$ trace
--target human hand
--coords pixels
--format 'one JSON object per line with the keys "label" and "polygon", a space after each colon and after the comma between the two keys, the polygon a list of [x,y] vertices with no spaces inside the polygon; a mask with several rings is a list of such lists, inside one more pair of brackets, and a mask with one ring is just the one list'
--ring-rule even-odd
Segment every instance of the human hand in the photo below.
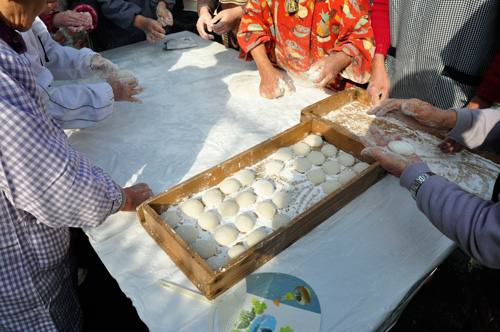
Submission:
{"label": "human hand", "polygon": [[105,81],[109,80],[117,75],[119,71],[119,66],[106,59],[99,54],[95,54],[91,59],[90,64],[91,70],[98,76]]}
{"label": "human hand", "polygon": [[142,30],[146,33],[147,39],[148,42],[153,43],[156,41],[162,41],[165,37],[165,31],[162,27],[161,23],[155,20],[150,19],[141,15],[136,15],[133,22],[134,26]]}
{"label": "human hand", "polygon": [[174,22],[173,21],[173,16],[171,12],[167,9],[165,2],[161,1],[158,4],[156,11],[156,14],[158,22],[163,26],[172,26]]}
{"label": "human hand", "polygon": [[335,52],[334,54],[324,57],[320,59],[312,65],[308,71],[310,73],[309,80],[314,83],[315,83],[315,87],[323,88],[335,80],[340,71],[347,67],[351,61],[351,57],[343,52]]}
{"label": "human hand", "polygon": [[384,55],[380,54],[376,54],[372,62],[371,77],[367,88],[367,92],[371,99],[372,104],[375,105],[389,97],[390,79],[385,67],[385,59]]}
{"label": "human hand", "polygon": [[141,203],[150,198],[153,197],[153,193],[150,187],[145,183],[140,183],[123,189],[125,194],[124,200],[125,198],[125,203],[121,211],[134,211]]}
{"label": "human hand", "polygon": [[220,35],[224,34],[231,30],[235,25],[235,24],[239,24],[240,20],[242,16],[243,12],[242,8],[238,6],[224,10],[219,13],[212,19],[208,25],[209,31],[213,30],[216,33]]}
{"label": "human hand", "polygon": [[417,99],[386,99],[366,112],[379,117],[387,115],[400,120],[420,130],[431,132],[436,131],[443,132],[447,132],[455,126],[457,115],[454,110],[443,110],[435,107],[427,103]]}
{"label": "human hand", "polygon": [[271,66],[268,70],[261,72],[260,93],[263,98],[274,99],[282,96],[286,93],[290,91],[295,91],[295,87],[293,85],[290,81],[285,79],[281,73],[275,68]]}
{"label": "human hand", "polygon": [[[399,177],[402,173],[410,164],[423,161],[418,155],[414,154],[409,156],[405,156],[391,151],[388,146],[391,140],[378,128],[376,126],[372,126],[368,129],[375,140],[375,145],[366,137],[360,137],[365,147],[361,152],[362,155],[370,156],[378,161],[382,167],[394,175]],[[400,137],[395,137],[395,140],[400,140]]]}
{"label": "human hand", "polygon": [[65,27],[77,29],[81,29],[79,31],[85,30],[93,28],[93,21],[91,16],[84,13],[77,12],[70,10],[62,12],[56,14],[52,18],[52,23],[54,27],[58,28]]}
{"label": "human hand", "polygon": [[212,28],[208,26],[212,19],[211,15],[206,7],[201,7],[199,17],[196,24],[196,27],[200,36],[205,39],[213,40],[214,38],[215,37],[211,34],[206,32],[212,32]]}
{"label": "human hand", "polygon": [[482,97],[475,95],[466,106],[467,108],[480,109],[488,108],[492,105],[492,101],[486,99]]}
{"label": "human hand", "polygon": [[128,101],[133,102],[142,103],[142,100],[141,100],[132,96],[139,94],[144,91],[146,87],[138,87],[138,82],[137,78],[132,76],[133,77],[128,77],[117,79],[116,80],[112,79],[108,81],[112,88],[115,101]]}

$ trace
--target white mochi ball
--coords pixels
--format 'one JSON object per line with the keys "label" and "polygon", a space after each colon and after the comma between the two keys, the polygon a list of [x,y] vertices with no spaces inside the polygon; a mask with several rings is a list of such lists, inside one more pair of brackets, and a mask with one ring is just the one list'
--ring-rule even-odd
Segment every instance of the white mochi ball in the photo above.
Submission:
{"label": "white mochi ball", "polygon": [[264,167],[265,171],[265,175],[268,176],[277,175],[281,172],[284,167],[284,163],[280,161],[276,160],[271,160],[267,162],[266,163]]}
{"label": "white mochi ball", "polygon": [[310,135],[308,135],[304,140],[309,146],[314,147],[318,147],[322,145],[323,144],[323,140],[321,136],[320,135],[312,134]]}
{"label": "white mochi ball", "polygon": [[236,228],[242,233],[246,233],[254,228],[255,224],[255,223],[252,217],[245,213],[244,213],[237,216],[234,223]]}
{"label": "white mochi ball", "polygon": [[325,181],[326,180],[326,176],[322,169],[316,169],[307,173],[307,177],[309,181],[310,182],[316,185],[321,183]]}
{"label": "white mochi ball", "polygon": [[223,257],[215,256],[211,256],[213,257],[209,257],[206,261],[207,264],[215,271],[219,269],[224,266],[227,263],[227,259]]}
{"label": "white mochi ball", "polygon": [[175,228],[178,224],[180,220],[180,219],[176,212],[172,211],[165,211],[160,215],[171,228]]}
{"label": "white mochi ball", "polygon": [[235,202],[231,200],[228,200],[223,202],[218,206],[218,210],[219,214],[223,217],[230,217],[236,215],[239,210],[239,205]]}
{"label": "white mochi ball", "polygon": [[253,184],[253,188],[255,192],[258,196],[265,197],[270,197],[273,195],[275,188],[273,184],[269,181],[265,179],[260,179]]}
{"label": "white mochi ball", "polygon": [[307,158],[312,164],[316,165],[320,165],[324,163],[326,158],[324,154],[318,151],[312,151],[307,155]]}
{"label": "white mochi ball", "polygon": [[254,180],[255,178],[255,174],[251,171],[247,169],[243,169],[234,174],[234,178],[236,178],[243,186],[247,186],[251,184]]}
{"label": "white mochi ball", "polygon": [[236,196],[235,200],[238,205],[243,208],[249,207],[250,206],[254,204],[256,200],[256,198],[254,194],[248,191],[243,191]]}
{"label": "white mochi ball", "polygon": [[340,154],[337,159],[340,164],[344,166],[350,166],[354,164],[355,160],[355,158],[351,155],[347,153],[344,152]]}
{"label": "white mochi ball", "polygon": [[402,155],[409,156],[415,153],[415,149],[414,148],[410,143],[402,141],[396,140],[397,141],[393,141],[389,142],[388,146],[390,150],[394,152]]}
{"label": "white mochi ball", "polygon": [[321,149],[321,152],[327,157],[331,157],[336,155],[337,153],[337,148],[333,145],[329,144],[325,144]]}
{"label": "white mochi ball", "polygon": [[234,246],[228,250],[227,255],[230,260],[234,259],[235,258],[247,250],[246,249],[243,245],[236,245]]}
{"label": "white mochi ball", "polygon": [[189,199],[182,203],[181,207],[181,211],[186,215],[190,217],[195,218],[199,216],[203,211],[204,210],[204,206],[199,200],[195,199]]}
{"label": "white mochi ball", "polygon": [[288,215],[284,214],[279,214],[273,218],[271,226],[273,230],[276,230],[280,228],[289,224],[291,220],[291,219]]}
{"label": "white mochi ball", "polygon": [[353,166],[352,170],[358,174],[359,174],[369,167],[371,165],[365,162],[360,162]]}
{"label": "white mochi ball", "polygon": [[219,204],[223,201],[223,195],[218,189],[214,188],[207,191],[202,195],[202,202],[207,206],[212,207],[210,206],[215,206]]}
{"label": "white mochi ball", "polygon": [[295,155],[300,156],[305,156],[310,152],[311,148],[309,145],[303,142],[296,142],[292,147],[292,149]]}
{"label": "white mochi ball", "polygon": [[195,242],[198,237],[198,231],[194,226],[188,225],[181,225],[176,228],[175,231],[188,245],[194,242]]}
{"label": "white mochi ball", "polygon": [[267,237],[267,233],[265,231],[261,230],[255,230],[247,236],[246,242],[249,248],[253,246]]}
{"label": "white mochi ball", "polygon": [[276,206],[270,201],[263,201],[258,203],[256,207],[256,211],[259,217],[267,220],[271,220],[274,216],[276,213]]}
{"label": "white mochi ball", "polygon": [[296,171],[303,173],[304,173],[310,170],[312,166],[312,164],[308,159],[304,158],[297,158],[296,160],[295,158],[293,165]]}
{"label": "white mochi ball", "polygon": [[292,199],[290,194],[288,192],[284,191],[279,191],[275,193],[272,199],[273,203],[275,204],[278,209],[282,209],[288,207],[291,202]]}
{"label": "white mochi ball", "polygon": [[350,169],[345,169],[340,173],[338,177],[338,181],[343,185],[347,184],[350,181],[358,175],[352,170]]}
{"label": "white mochi ball", "polygon": [[337,181],[333,180],[328,180],[323,183],[322,188],[323,190],[327,195],[333,192],[339,188],[341,187],[341,183]]}
{"label": "white mochi ball", "polygon": [[341,165],[336,161],[332,160],[327,160],[322,166],[323,171],[327,174],[332,175],[334,175],[339,173],[341,169]]}
{"label": "white mochi ball", "polygon": [[215,255],[216,251],[216,246],[214,242],[210,240],[206,240],[200,239],[191,244],[191,248],[202,258],[205,260],[209,257]]}
{"label": "white mochi ball", "polygon": [[233,178],[227,178],[220,183],[219,187],[221,191],[225,194],[229,195],[233,193],[238,191],[241,187],[241,184],[237,179]]}
{"label": "white mochi ball", "polygon": [[227,246],[234,242],[236,240],[237,236],[237,231],[233,228],[229,226],[220,226],[214,233],[214,238],[215,242],[221,246]]}
{"label": "white mochi ball", "polygon": [[279,148],[273,157],[278,160],[283,161],[287,161],[293,158],[292,149],[289,147],[281,147],[283,148]]}
{"label": "white mochi ball", "polygon": [[198,225],[204,230],[212,230],[218,227],[219,223],[219,217],[216,212],[212,211],[204,211],[198,218]]}

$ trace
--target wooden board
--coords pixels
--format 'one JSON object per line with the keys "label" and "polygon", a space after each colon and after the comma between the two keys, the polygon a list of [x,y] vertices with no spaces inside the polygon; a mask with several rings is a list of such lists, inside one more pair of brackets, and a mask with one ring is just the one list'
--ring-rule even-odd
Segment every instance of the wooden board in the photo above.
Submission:
{"label": "wooden board", "polygon": [[[181,183],[143,203],[138,210],[140,222],[148,233],[179,267],[207,299],[213,299],[264,264],[310,231],[367,189],[386,174],[377,162],[360,154],[363,146],[357,137],[345,130],[320,119],[312,119],[301,123],[207,170]],[[343,187],[328,195],[294,218],[288,225],[273,232],[269,236],[234,259],[217,271],[213,271],[205,261],[160,217],[161,213],[167,210],[169,205],[178,204],[195,194],[218,185],[223,180],[240,170],[264,160],[279,148],[290,146],[312,133],[320,133],[324,140],[351,154],[358,159],[370,163],[370,167]]]}

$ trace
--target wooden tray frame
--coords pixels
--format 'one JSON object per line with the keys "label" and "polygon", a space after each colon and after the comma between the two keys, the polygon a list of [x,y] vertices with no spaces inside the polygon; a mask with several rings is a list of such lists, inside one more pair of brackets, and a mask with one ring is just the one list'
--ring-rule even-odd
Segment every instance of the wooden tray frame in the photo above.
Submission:
{"label": "wooden tray frame", "polygon": [[[137,210],[141,224],[148,233],[186,275],[207,299],[212,300],[271,259],[317,226],[375,183],[386,174],[382,167],[372,159],[360,155],[363,145],[356,136],[340,127],[335,127],[320,119],[311,119],[295,126],[179,184],[143,203]],[[328,195],[292,220],[288,225],[273,232],[269,236],[228,263],[217,271],[213,271],[208,265],[159,215],[171,204],[178,204],[186,198],[217,185],[224,179],[243,168],[253,165],[265,159],[281,147],[290,146],[312,133],[320,133],[325,140],[335,145],[340,149],[350,153],[358,159],[370,163],[370,167],[343,187]]]}

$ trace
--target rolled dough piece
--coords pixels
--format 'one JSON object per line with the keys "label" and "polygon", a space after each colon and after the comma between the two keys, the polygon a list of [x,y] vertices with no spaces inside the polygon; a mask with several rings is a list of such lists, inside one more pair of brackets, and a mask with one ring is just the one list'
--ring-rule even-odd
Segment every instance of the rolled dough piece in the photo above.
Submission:
{"label": "rolled dough piece", "polygon": [[175,228],[179,223],[180,219],[176,212],[172,211],[165,211],[160,215],[171,228]]}
{"label": "rolled dough piece", "polygon": [[278,209],[282,209],[288,207],[291,202],[292,199],[290,194],[288,192],[284,191],[279,191],[275,193],[272,199],[273,203],[275,204]]}
{"label": "rolled dough piece", "polygon": [[284,214],[278,214],[278,215],[274,217],[272,221],[271,226],[273,230],[276,230],[280,228],[289,224],[291,220],[291,219],[288,215]]}
{"label": "rolled dough piece", "polygon": [[213,257],[209,257],[206,261],[207,264],[215,271],[219,269],[225,265],[227,263],[227,259],[223,257],[217,256],[211,256]]}
{"label": "rolled dough piece", "polygon": [[246,248],[242,245],[236,245],[229,249],[227,254],[229,259],[231,260],[235,258],[245,251],[246,251]]}
{"label": "rolled dough piece", "polygon": [[323,190],[327,195],[341,187],[341,183],[337,181],[333,180],[328,180],[323,183],[322,188]]}
{"label": "rolled dough piece", "polygon": [[260,76],[250,75],[239,75],[235,76],[229,81],[228,88],[229,91],[232,96],[247,99],[253,99],[260,98],[260,80],[261,82]]}
{"label": "rolled dough piece", "polygon": [[175,230],[176,233],[189,245],[197,240],[198,236],[198,231],[195,226],[187,225],[179,225]]}
{"label": "rolled dough piece", "polygon": [[345,169],[340,173],[338,177],[338,181],[343,185],[347,184],[350,181],[358,175],[352,170],[350,169]]}
{"label": "rolled dough piece", "polygon": [[265,179],[260,179],[254,183],[253,188],[255,192],[258,196],[265,197],[265,198],[270,197],[273,195],[275,188],[273,184],[269,181]]}
{"label": "rolled dough piece", "polygon": [[256,200],[256,198],[254,194],[248,191],[243,191],[236,196],[235,200],[238,205],[242,208],[245,208],[254,204]]}
{"label": "rolled dough piece", "polygon": [[254,173],[251,171],[247,169],[243,169],[234,174],[234,178],[236,178],[243,186],[247,186],[251,184],[254,181],[255,177]]}
{"label": "rolled dough piece", "polygon": [[117,75],[117,78],[120,79],[132,77],[135,77],[135,74],[130,70],[120,70]]}
{"label": "rolled dough piece", "polygon": [[351,166],[354,164],[355,160],[355,158],[351,155],[347,153],[343,152],[338,156],[338,158],[337,159],[340,164],[347,167],[347,166]]}
{"label": "rolled dough piece", "polygon": [[307,156],[307,158],[312,164],[316,165],[320,165],[324,163],[326,158],[325,159],[325,155],[321,152],[317,151],[311,151]]}
{"label": "rolled dough piece", "polygon": [[218,227],[219,223],[219,217],[216,212],[212,211],[204,211],[198,218],[198,225],[204,230],[212,230]]}
{"label": "rolled dough piece", "polygon": [[330,144],[326,144],[321,148],[321,152],[327,157],[331,157],[336,155],[337,153],[337,149],[334,145]]}
{"label": "rolled dough piece", "polygon": [[233,193],[238,191],[241,187],[241,184],[237,179],[233,178],[227,178],[220,183],[219,187],[222,192],[223,193],[229,195]]}
{"label": "rolled dough piece", "polygon": [[267,237],[267,233],[265,231],[261,230],[255,230],[247,236],[247,240],[246,240],[248,247],[252,247],[253,246],[259,242]]}
{"label": "rolled dough piece", "polygon": [[341,165],[336,161],[332,160],[327,160],[322,166],[323,171],[327,174],[332,175],[334,175],[339,173],[341,169]]}
{"label": "rolled dough piece", "polygon": [[310,170],[312,166],[312,163],[306,158],[300,157],[302,158],[299,158],[295,159],[293,165],[296,171],[303,173],[304,173]]}
{"label": "rolled dough piece", "polygon": [[365,162],[360,162],[353,166],[352,170],[358,174],[359,174],[369,167],[371,165]]}
{"label": "rolled dough piece", "polygon": [[219,205],[218,210],[219,214],[223,217],[229,217],[233,216],[237,214],[239,210],[239,207],[237,203],[231,200],[226,200]]}
{"label": "rolled dough piece", "polygon": [[308,135],[304,140],[309,146],[314,147],[318,147],[322,145],[323,144],[323,140],[321,136],[320,135],[312,134],[310,135]]}
{"label": "rolled dough piece", "polygon": [[390,150],[394,152],[405,156],[409,156],[415,153],[415,149],[414,148],[410,143],[403,141],[395,140],[397,141],[393,141],[389,142],[388,146]]}
{"label": "rolled dough piece", "polygon": [[195,218],[197,217],[203,212],[204,208],[203,204],[198,200],[196,199],[189,199],[182,203],[181,207],[181,211],[186,215],[189,217]]}
{"label": "rolled dough piece", "polygon": [[215,206],[219,204],[223,201],[223,194],[216,188],[206,191],[202,196],[202,201],[205,205],[210,207]]}
{"label": "rolled dough piece", "polygon": [[252,217],[245,213],[242,213],[236,217],[235,224],[235,226],[238,230],[239,231],[243,233],[246,233],[254,228],[255,224],[255,223]]}
{"label": "rolled dough piece", "polygon": [[321,169],[316,169],[307,173],[307,177],[310,182],[316,185],[321,183],[325,181],[326,180],[326,176],[324,171]]}
{"label": "rolled dough piece", "polygon": [[227,246],[234,242],[236,240],[237,236],[237,231],[233,228],[229,226],[220,226],[214,233],[214,238],[215,242],[221,246]]}
{"label": "rolled dough piece", "polygon": [[287,161],[291,159],[292,159],[293,155],[292,150],[290,147],[281,147],[283,148],[279,148],[273,157],[278,160],[283,161]]}
{"label": "rolled dough piece", "polygon": [[256,207],[256,211],[259,216],[260,217],[267,220],[271,220],[274,216],[276,213],[276,206],[270,201],[262,201],[258,203]]}
{"label": "rolled dough piece", "polygon": [[191,244],[191,248],[202,258],[205,260],[210,257],[216,254],[216,246],[214,242],[210,240],[206,240],[200,239]]}
{"label": "rolled dough piece", "polygon": [[300,156],[305,156],[310,152],[311,148],[309,145],[303,142],[296,142],[292,147],[292,149],[295,155]]}
{"label": "rolled dough piece", "polygon": [[276,160],[271,160],[267,161],[264,167],[265,171],[265,175],[268,176],[278,175],[282,170],[284,167],[284,163],[280,161]]}

